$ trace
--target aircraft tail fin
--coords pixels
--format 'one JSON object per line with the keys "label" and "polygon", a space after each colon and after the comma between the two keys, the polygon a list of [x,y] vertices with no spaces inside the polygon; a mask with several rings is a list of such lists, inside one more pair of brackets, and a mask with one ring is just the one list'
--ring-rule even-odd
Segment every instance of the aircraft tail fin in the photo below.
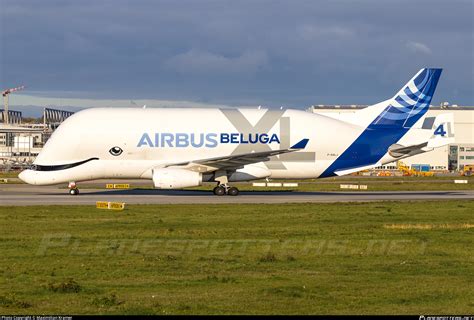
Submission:
{"label": "aircraft tail fin", "polygon": [[[393,98],[361,110],[351,115],[346,121],[355,124],[364,129],[338,158],[319,176],[324,177],[349,173],[369,167],[377,166],[385,154],[390,151],[391,146],[398,143],[403,136],[413,128],[414,124],[423,117],[428,110],[442,70],[435,68],[426,68],[420,70]],[[448,140],[443,126],[438,130],[443,139],[438,138],[430,144],[434,145],[444,143]],[[445,118],[442,123],[450,123]]]}
{"label": "aircraft tail fin", "polygon": [[433,68],[424,68],[419,71],[410,81],[406,83],[398,93],[392,98],[382,103],[367,108],[366,112],[372,111],[374,115],[378,114],[370,125],[371,128],[384,126],[395,127],[411,128],[428,110],[439,79],[443,69]]}

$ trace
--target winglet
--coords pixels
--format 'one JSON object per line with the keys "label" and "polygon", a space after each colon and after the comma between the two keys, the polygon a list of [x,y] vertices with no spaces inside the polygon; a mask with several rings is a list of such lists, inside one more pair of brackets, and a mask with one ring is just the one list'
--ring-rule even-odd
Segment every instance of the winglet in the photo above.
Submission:
{"label": "winglet", "polygon": [[309,141],[309,139],[303,139],[297,143],[290,148],[291,149],[304,149]]}

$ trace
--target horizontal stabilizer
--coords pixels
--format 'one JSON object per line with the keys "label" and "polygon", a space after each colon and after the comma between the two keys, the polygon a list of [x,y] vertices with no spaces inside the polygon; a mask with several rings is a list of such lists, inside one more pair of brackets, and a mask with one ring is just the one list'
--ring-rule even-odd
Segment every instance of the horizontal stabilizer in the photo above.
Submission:
{"label": "horizontal stabilizer", "polygon": [[405,146],[397,144],[390,146],[388,151],[389,155],[395,158],[410,156],[416,154],[421,153],[425,151],[424,148],[427,147],[428,142],[426,142],[419,144],[415,145]]}
{"label": "horizontal stabilizer", "polygon": [[291,149],[304,149],[309,141],[309,139],[303,139],[297,143],[290,148]]}

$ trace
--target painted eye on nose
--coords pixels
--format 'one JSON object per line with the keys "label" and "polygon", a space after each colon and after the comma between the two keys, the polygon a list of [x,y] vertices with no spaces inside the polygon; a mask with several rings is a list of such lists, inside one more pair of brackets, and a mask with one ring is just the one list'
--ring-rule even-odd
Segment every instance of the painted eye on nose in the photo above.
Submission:
{"label": "painted eye on nose", "polygon": [[109,151],[110,154],[114,156],[120,156],[118,155],[122,154],[123,150],[119,147],[115,146],[116,147],[112,147]]}

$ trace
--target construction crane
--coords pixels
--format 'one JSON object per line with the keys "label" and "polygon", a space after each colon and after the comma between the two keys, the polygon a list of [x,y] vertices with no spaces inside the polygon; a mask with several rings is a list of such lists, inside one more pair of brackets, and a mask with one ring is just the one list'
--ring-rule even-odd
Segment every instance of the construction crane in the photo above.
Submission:
{"label": "construction crane", "polygon": [[4,124],[8,125],[9,123],[9,115],[8,110],[9,98],[9,94],[13,93],[13,92],[21,90],[25,88],[25,86],[19,86],[19,87],[7,89],[1,92],[4,100]]}

